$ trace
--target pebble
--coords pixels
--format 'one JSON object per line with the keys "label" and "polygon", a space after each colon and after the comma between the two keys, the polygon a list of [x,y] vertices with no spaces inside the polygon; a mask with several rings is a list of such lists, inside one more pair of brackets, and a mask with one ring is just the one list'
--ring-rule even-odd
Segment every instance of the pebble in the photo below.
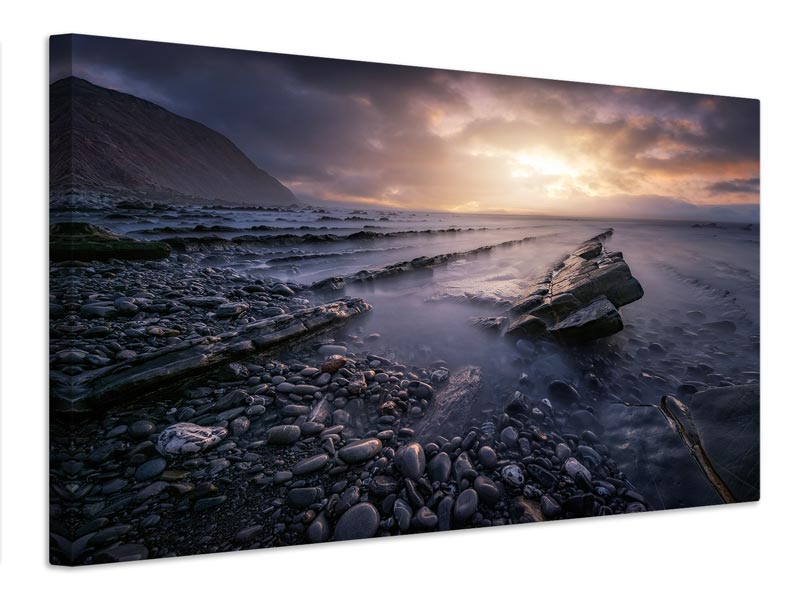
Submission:
{"label": "pebble", "polygon": [[303,459],[296,463],[291,470],[293,475],[303,475],[313,473],[323,469],[329,460],[329,456],[323,453]]}
{"label": "pebble", "polygon": [[564,469],[571,478],[576,479],[579,474],[591,481],[591,475],[588,469],[575,458],[571,457],[564,462]]}
{"label": "pebble", "polygon": [[424,452],[420,444],[415,442],[399,449],[395,455],[395,465],[403,476],[415,481],[421,479],[424,474],[426,466],[426,460]]}
{"label": "pebble", "polygon": [[365,502],[361,502],[350,508],[341,516],[336,524],[333,537],[333,541],[339,541],[370,538],[374,536],[378,529],[380,518],[378,511],[372,504]]}
{"label": "pebble", "polygon": [[473,486],[476,491],[481,502],[490,506],[496,505],[500,498],[500,491],[495,483],[489,478],[480,474],[474,479]]}
{"label": "pebble", "polygon": [[[340,345],[326,344],[318,347],[318,353],[326,357],[331,357],[331,355],[344,355],[347,351],[347,347]],[[322,369],[323,371],[326,369]]]}
{"label": "pebble", "polygon": [[315,543],[328,541],[330,537],[330,526],[328,520],[324,514],[320,514],[310,524],[306,533],[310,542]]}
{"label": "pebble", "polygon": [[140,438],[145,437],[154,433],[156,429],[155,425],[151,422],[146,420],[141,420],[131,424],[129,428],[129,432],[133,437]]}
{"label": "pebble", "polygon": [[409,504],[403,500],[398,498],[394,504],[393,511],[393,515],[401,531],[406,531],[411,528],[412,510]]}
{"label": "pebble", "polygon": [[445,483],[450,479],[451,470],[452,466],[452,462],[448,454],[444,452],[438,452],[428,464],[428,471],[432,480],[436,482]]}
{"label": "pebble", "polygon": [[167,463],[165,459],[161,458],[155,458],[141,464],[135,471],[135,479],[138,481],[145,481],[157,477],[166,469]]}
{"label": "pebble", "polygon": [[353,442],[340,449],[338,453],[339,458],[348,464],[355,464],[367,461],[374,456],[381,450],[383,446],[381,441],[375,438],[369,438],[369,439]]}
{"label": "pebble", "polygon": [[213,497],[204,498],[198,499],[194,506],[194,509],[199,512],[202,512],[218,506],[224,503],[227,499],[225,495],[221,495]]}
{"label": "pebble", "polygon": [[263,533],[264,529],[262,525],[252,525],[254,526],[247,527],[239,531],[234,538],[234,543],[240,546],[250,544],[259,536]]}
{"label": "pebble", "polygon": [[504,467],[501,472],[502,478],[509,484],[515,486],[522,486],[525,480],[524,473],[518,465],[511,464]]}
{"label": "pebble", "polygon": [[500,436],[501,441],[509,447],[512,448],[516,447],[517,439],[518,441],[518,433],[514,428],[509,426],[505,428],[501,431]]}
{"label": "pebble", "polygon": [[454,509],[454,516],[456,523],[463,524],[467,522],[477,510],[478,502],[478,494],[474,489],[468,488],[460,493],[456,499]]}
{"label": "pebble", "polygon": [[279,425],[271,428],[267,431],[266,440],[268,444],[277,445],[291,445],[299,440],[301,433],[300,427],[293,425]]}
{"label": "pebble", "polygon": [[497,464],[497,456],[493,448],[489,446],[482,446],[478,452],[478,459],[482,466],[488,469],[493,469]]}
{"label": "pebble", "polygon": [[412,522],[415,527],[426,530],[433,530],[438,525],[438,519],[436,514],[427,506],[420,507],[413,518]]}
{"label": "pebble", "polygon": [[545,494],[540,497],[540,504],[543,515],[548,519],[553,519],[559,517],[562,511],[559,504],[550,496]]}
{"label": "pebble", "polygon": [[294,508],[299,509],[304,509],[306,508],[316,501],[320,494],[320,490],[315,487],[299,487],[290,490],[287,495],[287,503]]}

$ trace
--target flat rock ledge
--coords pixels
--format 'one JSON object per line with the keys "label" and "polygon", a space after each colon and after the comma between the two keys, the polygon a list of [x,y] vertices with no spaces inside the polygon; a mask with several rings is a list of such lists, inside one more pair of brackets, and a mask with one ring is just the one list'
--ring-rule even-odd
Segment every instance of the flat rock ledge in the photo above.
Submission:
{"label": "flat rock ledge", "polygon": [[316,291],[338,291],[344,289],[347,285],[370,282],[396,276],[423,271],[429,271],[434,268],[454,261],[489,253],[494,249],[508,247],[526,243],[536,239],[536,236],[529,236],[521,239],[505,241],[497,244],[483,246],[465,251],[442,254],[431,257],[423,256],[385,266],[379,269],[367,270],[362,270],[349,275],[331,277],[312,283],[309,288]]}
{"label": "flat rock ledge", "polygon": [[70,377],[57,373],[51,375],[51,406],[56,410],[72,411],[106,407],[134,400],[154,390],[163,391],[165,387],[185,382],[189,378],[225,364],[237,358],[273,350],[289,342],[335,327],[356,316],[370,311],[372,307],[362,299],[346,297],[323,305],[250,323],[241,328],[216,335],[190,340],[143,355],[126,362],[98,369]]}
{"label": "flat rock ledge", "polygon": [[485,329],[499,331],[510,337],[534,339],[548,337],[563,343],[583,343],[612,335],[623,329],[623,322],[618,308],[641,298],[644,293],[641,285],[631,272],[621,252],[607,252],[602,243],[613,234],[613,229],[609,229],[585,242],[552,269],[550,273],[534,283],[529,292],[511,306],[502,316],[473,318],[474,324]]}
{"label": "flat rock ledge", "polygon": [[172,249],[167,243],[156,241],[141,241],[117,235],[101,227],[82,222],[63,222],[50,225],[49,259],[56,262],[69,261],[108,261],[113,259],[128,260],[157,260],[169,257]]}

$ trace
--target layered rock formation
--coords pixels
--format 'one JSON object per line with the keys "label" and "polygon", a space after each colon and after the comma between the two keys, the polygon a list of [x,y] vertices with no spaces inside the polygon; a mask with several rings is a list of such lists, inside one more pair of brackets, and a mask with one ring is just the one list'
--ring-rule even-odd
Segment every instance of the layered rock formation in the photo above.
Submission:
{"label": "layered rock formation", "polygon": [[132,359],[123,363],[97,369],[74,376],[67,376],[51,372],[51,398],[56,410],[80,410],[89,407],[105,407],[134,399],[153,391],[163,393],[166,387],[185,383],[191,377],[228,363],[237,358],[273,351],[289,342],[313,334],[318,334],[353,317],[371,310],[371,306],[361,299],[344,298],[323,305],[254,322],[222,334],[190,339]]}
{"label": "layered rock formation", "polygon": [[602,244],[614,231],[610,229],[584,243],[553,268],[551,272],[533,285],[528,293],[510,307],[506,314],[498,317],[481,317],[472,321],[478,326],[489,329],[501,330],[507,336],[531,338],[550,337],[565,343],[581,343],[609,336],[623,329],[622,319],[617,309],[642,297],[644,292],[639,282],[633,276],[621,252],[607,252]]}

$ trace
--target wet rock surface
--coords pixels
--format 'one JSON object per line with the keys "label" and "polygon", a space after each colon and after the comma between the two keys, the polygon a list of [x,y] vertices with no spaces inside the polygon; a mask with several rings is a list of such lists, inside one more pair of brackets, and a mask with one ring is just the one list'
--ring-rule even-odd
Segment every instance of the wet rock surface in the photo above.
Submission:
{"label": "wet rock surface", "polygon": [[[82,419],[73,433],[77,448],[57,447],[53,455],[53,561],[78,564],[370,537],[639,511],[648,507],[593,432],[561,428],[569,419],[546,400],[506,386],[509,399],[504,410],[480,413],[475,400],[487,392],[478,369],[468,366],[435,385],[432,376],[443,369],[407,366],[385,357],[351,351],[347,343],[322,340],[292,351],[290,361],[243,362],[233,369],[225,367],[174,394],[116,409],[100,420]],[[331,361],[317,350],[325,344],[340,346],[346,353],[327,374],[320,368]],[[420,435],[445,423],[451,429],[435,435]],[[232,427],[242,417],[248,418],[248,428]],[[292,405],[308,409],[286,412]]]}
{"label": "wet rock surface", "polygon": [[633,276],[621,252],[607,252],[602,244],[614,231],[610,229],[584,243],[532,286],[528,293],[511,305],[506,316],[477,318],[472,322],[480,328],[502,330],[505,336],[535,339],[550,336],[559,341],[569,343],[582,343],[613,335],[623,329],[622,319],[617,309],[641,298],[644,292],[640,283]]}
{"label": "wet rock surface", "polygon": [[[327,319],[360,305],[352,298],[332,309],[348,276],[335,275],[318,290],[243,267],[289,257],[289,268],[315,260],[320,253],[291,247],[304,242],[302,233],[287,236],[275,256],[255,254],[271,242],[206,241],[207,235],[226,235],[224,224],[162,260],[51,263],[51,371],[57,395],[73,381],[129,380],[119,402],[90,405],[91,411],[54,414],[51,459],[51,558],[58,564],[88,564],[604,515],[724,502],[663,410],[659,399],[670,394],[687,406],[708,390],[758,383],[757,363],[746,352],[760,343],[744,313],[713,285],[681,279],[697,295],[657,313],[636,303],[625,309],[625,328],[590,345],[557,343],[551,328],[561,325],[565,332],[604,324],[596,315],[613,315],[617,305],[634,294],[615,253],[588,243],[540,282],[526,276],[524,293],[506,294],[514,286],[465,292],[466,304],[495,305],[502,314],[482,319],[486,328],[501,331],[515,321],[518,335],[474,337],[478,358],[461,359],[447,331],[415,332],[408,338],[365,328],[377,323],[376,317]],[[447,260],[401,261],[376,278],[370,267],[359,290],[370,300],[371,286],[407,272],[454,274],[495,253],[449,253]],[[100,219],[134,220],[143,228],[162,207],[111,208],[98,201]],[[135,366],[150,362],[165,376],[158,389],[137,388]],[[608,266],[614,272],[589,278],[628,292],[608,295],[583,281],[582,267],[597,272]],[[574,290],[551,293],[561,270],[573,269]],[[197,208],[175,210],[175,228],[192,227]],[[213,364],[192,363],[208,353],[194,346],[227,348]],[[400,292],[419,283],[412,278],[398,278]],[[419,240],[460,235],[433,230]],[[388,320],[423,317],[395,310]],[[649,282],[628,253],[630,263],[648,290]],[[278,220],[304,212],[274,209]],[[512,240],[506,247],[488,243],[499,253],[517,246]],[[146,380],[155,372],[144,368],[137,379]],[[165,359],[185,352],[186,362]],[[491,274],[504,285],[505,270]],[[669,278],[687,277],[663,267]]]}

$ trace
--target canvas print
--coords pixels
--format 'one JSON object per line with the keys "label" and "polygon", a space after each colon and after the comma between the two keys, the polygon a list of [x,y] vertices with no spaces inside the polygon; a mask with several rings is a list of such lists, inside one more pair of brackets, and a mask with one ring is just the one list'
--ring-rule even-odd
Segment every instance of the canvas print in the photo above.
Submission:
{"label": "canvas print", "polygon": [[77,35],[50,38],[50,548],[54,565],[82,565],[543,522],[752,501],[759,499],[759,102],[747,99]]}

